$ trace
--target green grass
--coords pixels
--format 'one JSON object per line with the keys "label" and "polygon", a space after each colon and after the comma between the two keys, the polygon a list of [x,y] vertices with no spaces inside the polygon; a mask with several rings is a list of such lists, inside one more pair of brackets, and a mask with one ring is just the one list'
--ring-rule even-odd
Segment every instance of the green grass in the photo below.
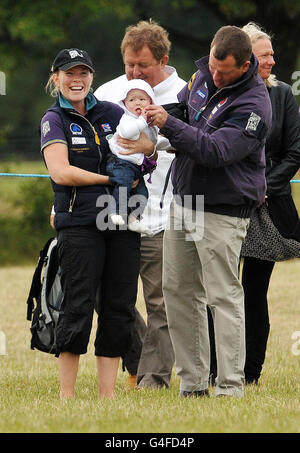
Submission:
{"label": "green grass", "polygon": [[[299,301],[300,285],[300,260],[276,263],[269,290],[269,300],[271,329],[265,365],[259,386],[247,386],[244,399],[215,398],[212,387],[210,399],[182,400],[178,398],[179,381],[174,370],[170,389],[137,391],[128,389],[126,382],[126,374],[119,370],[116,392],[117,398],[113,401],[100,401],[97,396],[95,357],[93,353],[94,324],[89,351],[81,360],[75,398],[64,403],[60,402],[56,358],[38,351],[30,351],[30,340],[29,323],[26,319],[26,300],[34,268],[30,266],[0,267],[0,331],[5,332],[7,355],[0,355],[0,432],[5,433],[188,433],[300,433],[300,392],[299,383],[300,355],[293,355],[291,349],[296,340],[291,339],[293,332],[300,331]],[[0,178],[0,210],[3,216],[22,215],[21,211],[12,211],[10,203],[19,196],[22,178]],[[42,161],[24,163],[17,160],[0,164],[0,172],[27,173],[47,173]],[[294,199],[300,213],[300,184],[293,184]],[[145,309],[140,288],[138,306],[145,316]]]}
{"label": "green grass", "polygon": [[[299,382],[300,356],[293,355],[291,349],[294,342],[291,338],[292,333],[300,330],[299,302],[300,284],[300,264],[299,259],[276,264],[270,285],[269,298],[271,330],[264,370],[259,386],[247,386],[245,398],[216,398],[211,389],[211,398],[190,400],[178,398],[179,381],[174,371],[170,389],[154,390],[129,390],[126,385],[126,375],[120,368],[117,382],[116,399],[112,401],[99,400],[97,396],[96,369],[93,352],[94,324],[89,351],[81,360],[75,398],[64,403],[59,400],[58,380],[56,358],[38,351],[31,351],[29,347],[30,338],[29,323],[26,319],[26,300],[33,271],[33,266],[0,268],[1,295],[0,300],[0,329],[5,333],[7,354],[0,356],[0,432],[7,433],[192,433],[300,433],[300,394]],[[145,315],[141,288],[139,292],[138,306]]]}

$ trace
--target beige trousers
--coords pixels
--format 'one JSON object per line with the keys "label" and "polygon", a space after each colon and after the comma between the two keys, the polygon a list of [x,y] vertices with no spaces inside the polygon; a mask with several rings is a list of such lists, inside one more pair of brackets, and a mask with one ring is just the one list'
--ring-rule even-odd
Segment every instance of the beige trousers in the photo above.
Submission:
{"label": "beige trousers", "polygon": [[169,387],[174,361],[174,353],[169,333],[162,288],[162,265],[163,231],[152,237],[142,237],[141,242],[140,274],[143,286],[143,291],[147,312],[147,327],[144,336],[141,354],[137,374],[137,379],[138,387]]}
{"label": "beige trousers", "polygon": [[214,320],[216,351],[218,367],[216,383],[216,394],[243,396],[244,390],[245,334],[243,289],[238,277],[239,260],[241,247],[250,220],[207,212],[197,213],[181,206],[173,201],[170,208],[169,223],[165,232],[163,250],[163,289],[170,334],[175,354],[176,369],[181,381],[181,390],[189,391],[206,389],[208,385],[210,362],[210,351],[206,304],[210,305]]}

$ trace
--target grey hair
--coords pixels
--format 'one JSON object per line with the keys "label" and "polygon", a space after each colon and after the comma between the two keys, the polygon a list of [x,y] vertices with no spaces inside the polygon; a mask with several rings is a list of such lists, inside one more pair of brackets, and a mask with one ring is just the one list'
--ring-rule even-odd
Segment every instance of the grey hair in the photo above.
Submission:
{"label": "grey hair", "polygon": [[[253,22],[249,22],[244,26],[242,28],[243,31],[247,33],[250,39],[252,44],[256,43],[259,39],[268,39],[271,43],[272,41],[272,36],[270,35],[265,31],[257,24]],[[267,87],[277,86],[277,82],[276,75],[272,74],[270,74],[270,76],[265,80],[264,81]]]}

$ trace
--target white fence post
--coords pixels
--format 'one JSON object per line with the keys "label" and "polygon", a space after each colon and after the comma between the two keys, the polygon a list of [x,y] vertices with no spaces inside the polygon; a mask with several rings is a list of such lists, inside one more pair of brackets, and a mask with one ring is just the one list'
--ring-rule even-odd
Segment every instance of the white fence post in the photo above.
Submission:
{"label": "white fence post", "polygon": [[0,95],[5,95],[6,93],[6,78],[4,72],[0,71]]}
{"label": "white fence post", "polygon": [[0,331],[0,355],[6,355],[6,337],[4,332],[2,331]]}

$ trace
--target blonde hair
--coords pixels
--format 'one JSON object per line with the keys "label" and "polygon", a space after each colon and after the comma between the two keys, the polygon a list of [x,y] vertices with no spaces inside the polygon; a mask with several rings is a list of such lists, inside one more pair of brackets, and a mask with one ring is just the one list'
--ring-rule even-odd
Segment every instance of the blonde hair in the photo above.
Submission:
{"label": "blonde hair", "polygon": [[156,60],[159,61],[166,55],[169,55],[171,44],[168,37],[168,32],[156,22],[151,19],[148,21],[141,21],[134,25],[128,26],[125,34],[121,44],[121,52],[123,57],[127,47],[131,47],[135,52],[139,52],[145,45],[148,46]]}
{"label": "blonde hair", "polygon": [[[259,39],[267,39],[271,42],[272,41],[272,37],[257,24],[253,22],[249,22],[249,23],[242,27],[242,30],[247,33],[249,37],[252,44],[256,43]],[[270,74],[268,78],[264,80],[265,83],[267,87],[277,86],[277,82],[276,75],[272,74]]]}
{"label": "blonde hair", "polygon": [[54,73],[51,73],[48,79],[47,83],[45,87],[45,91],[51,95],[49,96],[56,97],[57,97],[59,92],[59,89],[55,84],[53,79]]}

